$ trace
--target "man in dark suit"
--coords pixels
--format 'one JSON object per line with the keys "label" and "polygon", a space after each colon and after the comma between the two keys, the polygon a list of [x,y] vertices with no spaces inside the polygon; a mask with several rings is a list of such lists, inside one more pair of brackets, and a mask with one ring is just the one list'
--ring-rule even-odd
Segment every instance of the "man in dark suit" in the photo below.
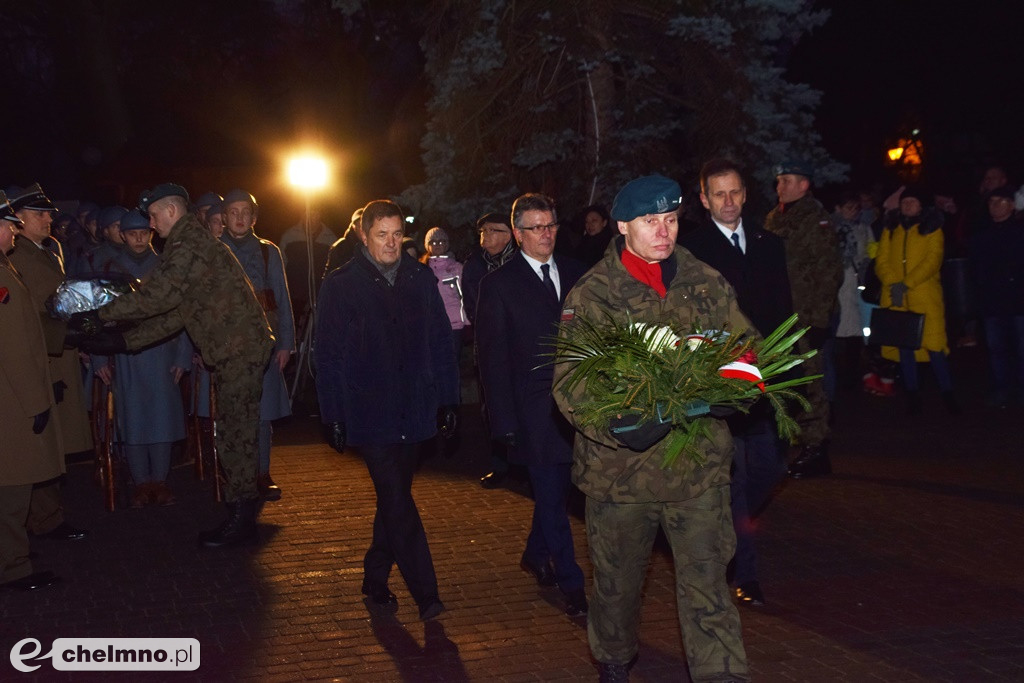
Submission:
{"label": "man in dark suit", "polygon": [[[792,303],[783,240],[754,224],[743,221],[742,211],[745,200],[745,185],[736,164],[724,159],[715,159],[704,165],[700,172],[701,202],[711,215],[700,227],[683,238],[682,245],[702,261],[722,273],[736,292],[738,305],[762,336],[767,336],[792,314]],[[735,446],[731,487],[733,520],[737,538],[733,585],[741,604],[752,606],[763,606],[764,598],[758,580],[752,519],[764,505],[785,471],[784,455],[771,419],[767,402],[759,401],[748,415],[737,414],[729,419]]]}
{"label": "man in dark suit", "polygon": [[566,506],[572,456],[572,429],[557,410],[551,392],[553,373],[550,338],[556,335],[565,296],[583,272],[582,266],[564,257],[553,258],[558,227],[555,202],[541,194],[525,194],[517,199],[512,209],[512,227],[521,252],[482,279],[475,321],[477,352],[492,437],[501,440],[509,447],[509,462],[527,465],[535,500],[532,526],[521,561],[522,568],[534,575],[540,585],[557,585],[566,596],[566,614],[576,617],[587,612],[582,572],[576,561]]}

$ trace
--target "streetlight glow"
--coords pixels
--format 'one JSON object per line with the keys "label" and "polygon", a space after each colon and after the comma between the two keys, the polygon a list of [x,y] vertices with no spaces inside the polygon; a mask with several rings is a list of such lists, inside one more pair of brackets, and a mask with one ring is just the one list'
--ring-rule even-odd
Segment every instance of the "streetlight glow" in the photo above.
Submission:
{"label": "streetlight glow", "polygon": [[287,165],[287,176],[291,185],[304,191],[312,191],[321,189],[326,186],[328,179],[328,166],[326,160],[320,157],[312,155],[303,155],[290,160]]}

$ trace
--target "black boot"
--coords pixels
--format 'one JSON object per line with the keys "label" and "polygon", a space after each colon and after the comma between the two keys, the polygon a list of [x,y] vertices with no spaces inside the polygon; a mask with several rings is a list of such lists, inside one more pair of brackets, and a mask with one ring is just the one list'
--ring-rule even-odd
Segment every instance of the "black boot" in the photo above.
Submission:
{"label": "black boot", "polygon": [[827,453],[827,448],[825,444],[805,446],[798,457],[791,463],[788,469],[789,475],[793,478],[798,479],[830,474],[832,470],[830,459]]}
{"label": "black boot", "polygon": [[199,533],[199,542],[202,546],[212,548],[228,547],[253,543],[258,540],[258,534],[256,526],[256,519],[258,511],[258,501],[254,499],[226,503],[228,517],[218,528]]}

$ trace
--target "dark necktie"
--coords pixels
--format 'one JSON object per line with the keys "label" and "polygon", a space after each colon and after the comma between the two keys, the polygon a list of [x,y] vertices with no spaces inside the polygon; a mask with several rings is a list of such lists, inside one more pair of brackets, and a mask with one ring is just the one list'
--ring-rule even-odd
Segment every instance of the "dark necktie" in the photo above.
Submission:
{"label": "dark necktie", "polygon": [[550,264],[542,264],[540,267],[542,272],[544,284],[556,302],[558,301],[558,294],[554,283],[550,276]]}
{"label": "dark necktie", "polygon": [[741,247],[739,236],[735,232],[731,234],[731,239],[734,245],[737,250],[741,255],[744,253]]}

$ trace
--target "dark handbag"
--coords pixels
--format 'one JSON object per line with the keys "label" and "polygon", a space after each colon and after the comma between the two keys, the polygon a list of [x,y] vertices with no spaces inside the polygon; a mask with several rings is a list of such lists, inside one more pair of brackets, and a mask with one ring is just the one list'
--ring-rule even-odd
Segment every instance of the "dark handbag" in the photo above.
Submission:
{"label": "dark handbag", "polygon": [[924,321],[924,314],[886,308],[876,308],[872,310],[870,324],[870,343],[879,345],[910,349],[916,349],[920,348],[922,341]]}

